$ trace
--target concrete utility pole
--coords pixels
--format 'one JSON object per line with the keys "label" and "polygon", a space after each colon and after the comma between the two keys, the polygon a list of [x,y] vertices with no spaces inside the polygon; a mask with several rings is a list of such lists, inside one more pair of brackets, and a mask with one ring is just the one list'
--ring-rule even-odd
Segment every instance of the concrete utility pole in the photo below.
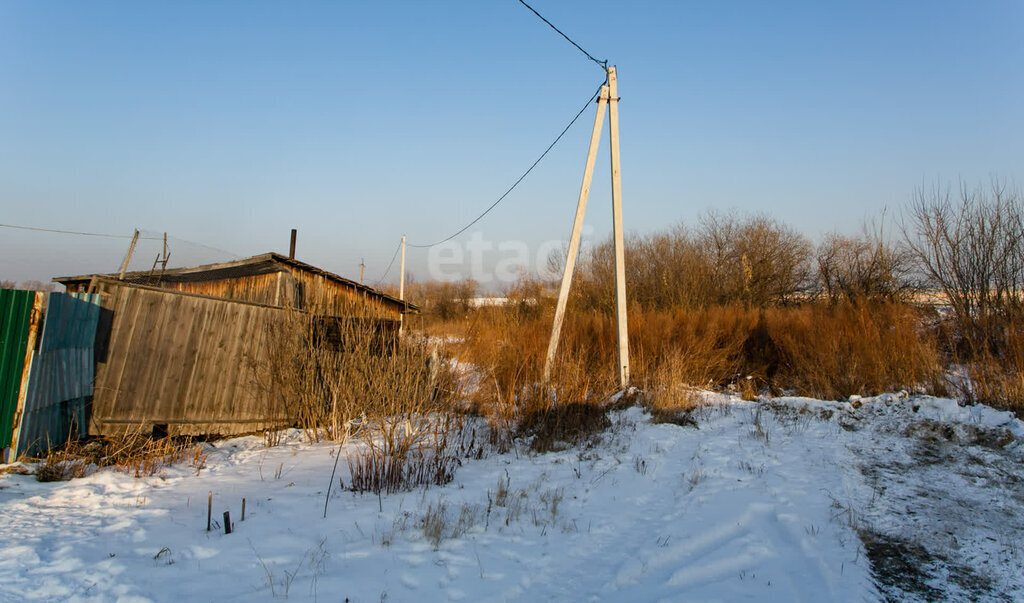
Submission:
{"label": "concrete utility pole", "polygon": [[400,316],[399,334],[401,337],[404,327],[405,299],[404,295],[405,285],[405,263],[406,241],[406,236],[403,234],[401,241],[400,281],[399,299],[403,302],[403,307]]}
{"label": "concrete utility pole", "polygon": [[602,86],[598,100],[598,105],[593,128],[574,220],[556,307],[554,321],[548,347],[544,371],[544,382],[548,381],[557,350],[569,292],[580,245],[581,231],[588,199],[601,131],[609,95],[608,86]]}
{"label": "concrete utility pole", "polygon": [[608,67],[607,72],[608,83],[600,91],[597,110],[568,250],[544,369],[545,383],[549,378],[556,354],[575,265],[579,250],[580,238],[605,111],[607,106],[609,118],[612,190],[613,232],[614,241],[618,366],[620,385],[624,390],[629,384],[629,360],[623,229],[622,224],[617,82],[615,67]]}
{"label": "concrete utility pole", "polygon": [[625,389],[629,384],[629,364],[627,306],[625,279],[624,240],[622,220],[620,162],[617,84],[616,68],[611,66],[608,70],[608,84],[610,92],[609,107],[612,195],[614,251],[615,255],[615,276],[619,372],[621,388]]}

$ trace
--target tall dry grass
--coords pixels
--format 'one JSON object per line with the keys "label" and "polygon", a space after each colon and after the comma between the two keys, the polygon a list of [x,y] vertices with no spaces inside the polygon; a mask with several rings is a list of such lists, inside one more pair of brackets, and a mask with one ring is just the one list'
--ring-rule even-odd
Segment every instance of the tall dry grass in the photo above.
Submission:
{"label": "tall dry grass", "polygon": [[[871,302],[810,303],[798,306],[757,309],[738,304],[668,311],[644,311],[634,306],[630,314],[630,344],[632,383],[643,390],[647,403],[654,409],[679,410],[696,404],[698,389],[733,389],[748,398],[767,393],[790,393],[834,400],[901,389],[944,394],[943,359],[934,329],[929,329],[924,310],[903,303],[875,301]],[[561,405],[601,403],[617,389],[615,319],[599,311],[570,313],[564,325],[558,360],[546,388],[540,382],[550,327],[550,312],[524,319],[512,312],[489,309],[485,318],[477,316],[466,342],[458,348],[461,359],[480,368],[481,380],[474,394],[477,405],[506,427],[524,424],[526,417]]]}
{"label": "tall dry grass", "polygon": [[907,304],[875,302],[871,303],[843,303],[835,305],[809,305],[798,308],[769,309],[766,313],[767,330],[779,356],[778,370],[772,379],[775,385],[802,395],[825,399],[839,399],[854,395],[870,395],[901,389],[937,394],[945,394],[943,363],[935,333],[925,327],[921,310]]}
{"label": "tall dry grass", "polygon": [[997,345],[972,346],[964,352],[967,341],[961,338],[958,345],[952,345],[954,365],[960,367],[959,378],[953,378],[953,387],[960,399],[973,403],[983,403],[996,407],[1015,411],[1019,414],[1024,413],[1024,320],[1017,318],[1008,318],[1003,321],[998,330],[989,330],[990,336],[997,339]]}

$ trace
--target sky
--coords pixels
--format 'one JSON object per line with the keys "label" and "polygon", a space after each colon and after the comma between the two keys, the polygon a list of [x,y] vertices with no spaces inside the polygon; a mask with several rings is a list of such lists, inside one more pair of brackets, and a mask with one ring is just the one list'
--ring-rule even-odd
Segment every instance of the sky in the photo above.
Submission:
{"label": "sky", "polygon": [[[515,0],[412,2],[45,2],[0,0],[0,224],[117,235],[109,238],[0,228],[0,280],[48,279],[53,276],[118,270],[134,228],[144,232],[132,268],[150,269],[165,231],[170,237],[171,265],[206,263],[288,249],[289,229],[298,229],[297,258],[354,279],[363,261],[368,284],[397,280],[397,264],[384,274],[403,233],[416,245],[444,239],[484,211],[531,165],[605,79],[602,70]],[[681,222],[693,225],[706,210],[766,213],[815,240],[828,232],[856,233],[864,220],[898,213],[918,188],[938,182],[1024,181],[1024,3],[1015,0],[967,2],[638,2],[535,0],[530,4],[593,55],[618,67],[624,224],[627,232],[641,234]],[[555,148],[497,208],[443,250],[407,249],[407,272],[414,280],[474,276],[493,289],[503,284],[495,266],[525,254],[525,268],[543,265],[542,254],[569,236],[596,105],[591,105]],[[586,221],[586,242],[605,240],[612,230],[608,143],[605,125]]]}

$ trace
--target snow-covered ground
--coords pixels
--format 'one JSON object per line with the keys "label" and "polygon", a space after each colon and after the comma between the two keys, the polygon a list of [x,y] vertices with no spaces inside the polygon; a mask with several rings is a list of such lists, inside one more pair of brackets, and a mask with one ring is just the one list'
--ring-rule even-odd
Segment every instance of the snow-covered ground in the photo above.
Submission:
{"label": "snow-covered ground", "polygon": [[[304,443],[297,431],[271,449],[255,436],[208,444],[207,466],[198,473],[186,463],[140,479],[107,469],[71,482],[38,483],[32,475],[0,475],[0,600],[218,601],[283,599],[336,601],[507,600],[734,600],[1023,599],[1024,591],[1024,423],[984,407],[964,409],[949,400],[890,395],[843,404],[787,397],[750,403],[708,393],[709,405],[693,413],[698,427],[653,423],[638,407],[611,413],[612,426],[591,443],[547,454],[530,453],[522,442],[517,449],[464,460],[450,485],[379,497],[342,490],[336,477],[327,519],[321,516],[337,446]],[[215,521],[230,509],[235,532],[206,531],[207,495],[212,490]],[[338,478],[349,483],[343,449]],[[240,518],[242,497],[247,503],[245,521]]]}

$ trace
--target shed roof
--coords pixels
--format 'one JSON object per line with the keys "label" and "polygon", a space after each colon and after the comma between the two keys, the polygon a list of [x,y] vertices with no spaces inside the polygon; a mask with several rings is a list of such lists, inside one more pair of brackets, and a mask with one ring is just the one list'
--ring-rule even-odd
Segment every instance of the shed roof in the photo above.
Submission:
{"label": "shed roof", "polygon": [[[160,282],[201,282],[280,272],[282,265],[320,276],[383,301],[403,306],[409,310],[418,311],[419,307],[378,290],[309,264],[274,252],[271,252],[233,261],[190,267],[168,269],[156,274],[150,271],[138,271],[125,274],[125,280],[141,284],[156,284]],[[86,275],[57,277],[51,279],[66,286],[87,283],[94,278],[118,278],[119,274],[90,274]]]}

